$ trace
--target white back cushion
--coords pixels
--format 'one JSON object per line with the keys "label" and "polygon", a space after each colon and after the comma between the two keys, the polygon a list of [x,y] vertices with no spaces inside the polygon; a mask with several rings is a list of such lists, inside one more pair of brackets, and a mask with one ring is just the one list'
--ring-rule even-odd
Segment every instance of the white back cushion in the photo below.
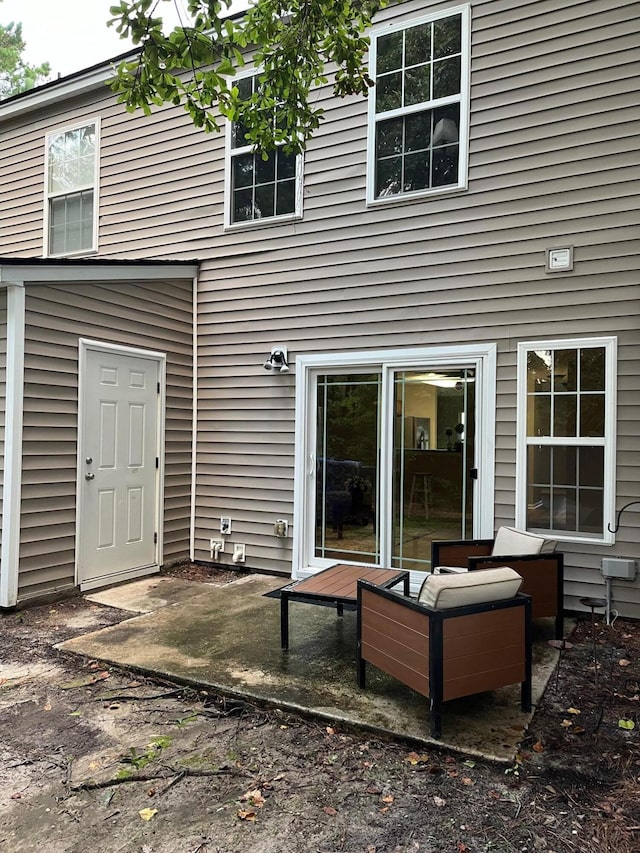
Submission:
{"label": "white back cushion", "polygon": [[515,596],[521,587],[523,578],[510,567],[501,567],[474,571],[461,574],[450,574],[428,575],[421,588],[418,598],[419,602],[435,609],[445,609],[506,599]]}
{"label": "white back cushion", "polygon": [[[545,547],[547,540],[541,536],[523,531],[510,527],[500,527],[497,532],[492,551],[492,556],[511,556],[536,555],[547,549]],[[548,540],[553,546],[551,550],[555,549],[555,542]]]}

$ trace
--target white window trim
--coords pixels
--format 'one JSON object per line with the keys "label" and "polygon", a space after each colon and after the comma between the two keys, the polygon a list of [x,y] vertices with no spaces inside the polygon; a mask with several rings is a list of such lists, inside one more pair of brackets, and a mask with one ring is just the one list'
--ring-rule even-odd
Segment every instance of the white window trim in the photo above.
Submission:
{"label": "white window trim", "polygon": [[[394,389],[389,375],[391,371],[441,365],[447,367],[472,364],[476,367],[477,433],[478,446],[483,452],[476,457],[482,468],[479,489],[474,490],[474,537],[488,538],[493,536],[494,523],[496,379],[497,346],[491,343],[387,350],[355,353],[330,353],[296,356],[295,460],[292,577],[296,579],[306,577],[335,562],[310,559],[315,520],[309,510],[314,498],[315,451],[313,441],[315,434],[315,408],[312,404],[316,377],[319,372],[381,368],[383,388],[382,411],[388,415],[382,421],[381,447],[388,447],[387,435],[393,428],[393,414],[386,401]],[[381,478],[380,503],[383,512],[390,512],[389,476]],[[421,579],[425,573],[412,572],[412,584]],[[381,470],[389,469],[390,460],[382,458]],[[381,552],[384,556],[387,544],[381,539]]]}
{"label": "white window trim", "polygon": [[[44,190],[43,242],[44,250],[44,257],[81,257],[94,254],[98,251],[98,221],[99,199],[99,171],[101,132],[101,121],[100,116],[94,116],[74,123],[61,126],[49,131],[45,137]],[[93,189],[93,213],[92,246],[76,252],[60,253],[50,253],[49,238],[49,211],[51,198],[62,194],[50,193],[48,181],[49,175],[49,143],[51,138],[67,132],[91,125],[95,125],[95,153],[93,182],[91,186],[77,188],[74,192],[78,192],[88,189]]]}
{"label": "white window trim", "polygon": [[516,441],[517,445],[516,466],[516,504],[515,523],[517,528],[526,529],[527,507],[527,454],[528,438],[526,434],[527,392],[527,353],[532,350],[546,350],[605,347],[605,417],[604,434],[603,438],[583,437],[561,439],[550,438],[541,442],[554,446],[563,445],[580,446],[598,444],[604,446],[603,536],[566,534],[555,530],[549,533],[555,540],[566,542],[602,544],[612,545],[615,541],[615,535],[607,528],[614,520],[616,474],[616,435],[617,413],[617,337],[594,337],[585,338],[524,341],[518,343]]}
{"label": "white window trim", "polygon": [[[232,190],[232,162],[233,122],[227,118],[225,125],[224,203],[224,231],[232,231],[250,229],[300,220],[303,218],[303,195],[304,155],[301,153],[296,156],[295,192],[295,210],[291,213],[233,223],[231,214],[233,197]],[[259,75],[260,69],[254,69],[238,75],[235,79],[239,80]],[[245,153],[250,150],[249,145],[242,149],[238,149],[238,153]]]}
{"label": "white window trim", "polygon": [[[375,27],[370,34],[369,66],[371,70],[376,67],[378,37],[426,23],[460,14],[462,21],[461,46],[462,51],[461,64],[461,81],[460,96],[439,99],[436,106],[443,106],[449,103],[460,103],[458,184],[404,193],[382,198],[375,198],[375,161],[376,121],[374,89],[370,91],[368,102],[367,184],[367,205],[372,206],[386,205],[415,200],[422,200],[463,191],[468,188],[468,165],[469,141],[471,40],[471,8],[470,3],[449,8],[438,12],[400,23]],[[423,109],[420,104],[414,107],[401,108],[386,116],[403,115]]]}

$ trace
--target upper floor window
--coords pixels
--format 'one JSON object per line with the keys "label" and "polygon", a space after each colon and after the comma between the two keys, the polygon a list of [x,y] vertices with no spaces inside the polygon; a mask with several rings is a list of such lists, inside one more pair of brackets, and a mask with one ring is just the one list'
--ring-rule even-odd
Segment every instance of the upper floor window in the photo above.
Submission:
{"label": "upper floor window", "polygon": [[97,166],[99,123],[95,121],[53,132],[46,136],[46,227],[45,243],[47,256],[66,255],[95,251],[97,241],[96,228],[97,202]]}
{"label": "upper floor window", "polygon": [[520,485],[518,523],[531,531],[549,533],[565,538],[612,541],[605,522],[611,519],[615,473],[613,447],[615,432],[615,339],[585,340],[575,341],[533,342],[519,345],[519,391]]}
{"label": "upper floor window", "polygon": [[373,33],[371,39],[371,74],[376,83],[369,96],[369,146],[368,201],[397,199],[466,187],[467,161],[470,17],[469,6],[464,6],[424,18],[403,26],[396,25]]}
{"label": "upper floor window", "polygon": [[[227,197],[225,225],[234,225],[260,221],[300,217],[302,212],[302,156],[286,153],[280,145],[265,157],[248,142],[245,129],[240,122],[232,122],[228,125],[227,146],[226,179]],[[242,98],[249,99],[258,86],[258,76],[241,77],[236,84]]]}

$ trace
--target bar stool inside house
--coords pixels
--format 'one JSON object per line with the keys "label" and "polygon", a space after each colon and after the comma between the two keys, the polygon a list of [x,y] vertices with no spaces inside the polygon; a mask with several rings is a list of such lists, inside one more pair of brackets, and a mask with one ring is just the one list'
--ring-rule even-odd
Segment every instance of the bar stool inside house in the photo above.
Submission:
{"label": "bar stool inside house", "polygon": [[429,518],[431,513],[432,493],[432,475],[428,473],[414,473],[412,477],[409,498],[409,513],[412,517],[423,513],[425,520]]}

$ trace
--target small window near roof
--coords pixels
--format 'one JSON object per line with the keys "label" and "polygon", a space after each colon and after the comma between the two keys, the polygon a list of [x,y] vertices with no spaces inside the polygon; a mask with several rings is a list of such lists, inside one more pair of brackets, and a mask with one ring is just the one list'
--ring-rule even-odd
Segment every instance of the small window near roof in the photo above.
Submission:
{"label": "small window near roof", "polygon": [[47,136],[46,147],[46,189],[47,199],[46,254],[50,256],[60,256],[84,253],[94,251],[96,247],[96,218],[98,131],[97,120],[86,124],[54,132]]}
{"label": "small window near roof", "polygon": [[[245,129],[240,122],[232,122],[229,130],[227,148],[227,225],[237,225],[281,218],[295,218],[301,216],[301,197],[302,155],[288,154],[280,145],[265,158],[247,141]],[[236,84],[243,98],[249,99],[258,86],[258,76],[239,78]]]}
{"label": "small window near roof", "polygon": [[466,185],[467,157],[469,34],[469,7],[459,7],[453,15],[449,12],[420,20],[402,28],[388,29],[372,35],[372,76],[376,80],[370,96],[369,201],[396,199],[460,188]]}

